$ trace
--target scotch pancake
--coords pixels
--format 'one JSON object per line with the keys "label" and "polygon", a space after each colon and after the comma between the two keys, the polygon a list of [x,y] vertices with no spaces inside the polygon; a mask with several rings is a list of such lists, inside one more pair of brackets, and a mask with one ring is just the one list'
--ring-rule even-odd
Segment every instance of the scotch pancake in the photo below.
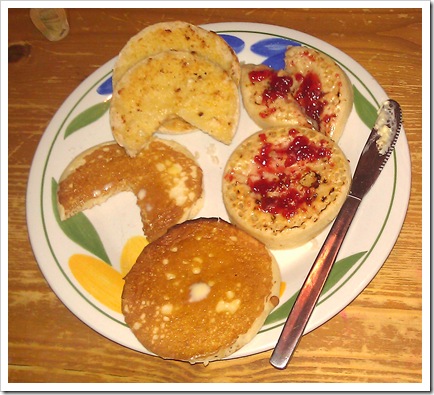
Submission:
{"label": "scotch pancake", "polygon": [[126,277],[122,298],[122,308],[126,323],[146,349],[164,358],[186,361],[191,363],[202,362],[206,364],[211,361],[221,359],[233,353],[246,344],[257,334],[269,313],[278,303],[280,284],[280,271],[273,257],[263,244],[229,223],[217,218],[199,218],[173,227],[165,235],[146,246]]}
{"label": "scotch pancake", "polygon": [[306,114],[318,124],[317,130],[330,137],[335,141],[338,141],[342,134],[352,108],[353,102],[353,90],[351,82],[345,73],[335,61],[325,54],[309,48],[300,46],[288,47],[285,56],[285,71],[294,76],[291,88],[292,94],[297,101],[304,109]]}
{"label": "scotch pancake", "polygon": [[220,66],[192,52],[165,51],[147,58],[128,70],[117,84],[112,96],[110,110],[110,121],[113,134],[117,142],[124,147],[130,156],[134,156],[142,149],[146,147],[151,137],[167,119],[172,119],[174,115],[183,119],[196,128],[210,135],[217,140],[227,144],[231,142],[237,128],[239,117],[239,97],[237,85]]}
{"label": "scotch pancake", "polygon": [[292,95],[291,88],[293,81],[293,77],[288,73],[283,70],[276,71],[265,65],[244,64],[241,68],[241,77],[240,88],[245,110],[255,123],[262,128],[289,125],[293,125],[307,127],[311,128],[318,127],[317,123],[307,116],[304,111]]}
{"label": "scotch pancake", "polygon": [[283,249],[296,247],[312,239],[318,234],[335,218],[346,198],[351,182],[351,173],[347,159],[336,143],[319,132],[307,128],[297,127],[279,127],[263,130],[249,137],[234,150],[225,167],[222,186],[223,200],[231,221],[272,249]]}
{"label": "scotch pancake", "polygon": [[124,149],[114,142],[102,144],[92,148],[82,153],[71,162],[60,177],[57,196],[59,213],[62,221],[81,211],[103,203],[112,196],[120,192],[129,191],[133,192],[137,198],[137,204],[140,209],[144,232],[150,242],[168,231],[166,230],[172,226],[196,215],[202,206],[203,201],[202,176],[202,171],[189,152],[181,145],[172,141],[153,139],[146,150],[139,152],[137,156],[132,158],[127,155]]}

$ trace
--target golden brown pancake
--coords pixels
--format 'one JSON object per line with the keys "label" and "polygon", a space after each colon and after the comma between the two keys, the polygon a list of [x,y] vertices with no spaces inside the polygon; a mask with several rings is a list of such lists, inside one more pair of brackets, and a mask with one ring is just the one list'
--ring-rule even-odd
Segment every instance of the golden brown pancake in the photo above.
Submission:
{"label": "golden brown pancake", "polygon": [[62,221],[81,211],[103,203],[112,196],[120,192],[129,191],[133,192],[137,198],[137,204],[140,209],[144,232],[150,242],[168,231],[166,230],[172,226],[196,215],[202,206],[202,177],[202,171],[190,153],[181,145],[172,141],[153,139],[146,150],[141,151],[136,157],[132,158],[127,155],[124,149],[114,142],[101,144],[82,153],[69,164],[60,178],[58,188],[58,208]]}
{"label": "golden brown pancake", "polygon": [[299,127],[278,127],[261,131],[247,138],[234,150],[225,167],[222,187],[224,204],[232,222],[273,249],[283,249],[296,247],[309,241],[317,235],[335,218],[347,196],[351,182],[351,174],[347,158],[335,142],[321,133],[311,129]]}
{"label": "golden brown pancake", "polygon": [[187,221],[170,229],[165,235],[146,246],[126,277],[122,298],[122,309],[128,326],[146,349],[163,358],[187,361],[191,363],[202,362],[206,364],[210,361],[221,359],[233,353],[246,344],[257,334],[269,313],[278,303],[280,283],[280,271],[273,257],[263,244],[229,223],[217,218],[201,218]]}

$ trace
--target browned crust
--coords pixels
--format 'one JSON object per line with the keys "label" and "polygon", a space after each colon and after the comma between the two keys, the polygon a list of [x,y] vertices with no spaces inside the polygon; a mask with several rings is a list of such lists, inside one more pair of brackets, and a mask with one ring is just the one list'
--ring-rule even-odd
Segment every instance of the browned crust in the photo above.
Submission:
{"label": "browned crust", "polygon": [[[275,260],[264,245],[236,227],[218,218],[199,218],[173,227],[163,236],[146,247],[125,279],[125,285],[122,297],[122,306],[126,321],[141,343],[150,351],[164,358],[207,363],[230,355],[252,339],[259,330],[267,316],[278,300],[280,284],[280,273]],[[191,300],[192,290],[198,283],[208,292],[198,294],[200,298]]]}

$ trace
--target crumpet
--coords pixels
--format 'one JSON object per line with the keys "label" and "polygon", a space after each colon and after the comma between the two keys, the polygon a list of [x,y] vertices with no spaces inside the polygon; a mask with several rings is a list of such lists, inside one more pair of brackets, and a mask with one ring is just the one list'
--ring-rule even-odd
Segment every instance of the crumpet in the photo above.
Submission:
{"label": "crumpet", "polygon": [[308,116],[318,124],[318,130],[337,142],[341,136],[353,106],[353,89],[350,81],[346,74],[336,62],[325,54],[310,48],[300,46],[288,47],[285,56],[285,71],[294,77],[291,89],[292,94]]}
{"label": "crumpet", "polygon": [[179,144],[172,141],[153,139],[146,150],[141,151],[133,158],[129,157],[123,148],[114,142],[101,144],[82,153],[71,162],[63,173],[59,181],[57,196],[59,213],[62,221],[84,210],[103,203],[112,196],[120,192],[129,191],[133,192],[137,198],[137,204],[140,209],[144,232],[150,242],[163,234],[172,226],[195,216],[203,205],[202,171],[188,150]]}
{"label": "crumpet", "polygon": [[236,227],[220,219],[214,218],[200,218],[187,221],[170,229],[165,235],[146,246],[126,277],[122,298],[122,308],[126,323],[144,347],[162,358],[205,363],[227,357],[249,342],[259,331],[269,313],[279,303],[280,271],[274,258],[263,244]]}
{"label": "crumpet", "polygon": [[238,87],[225,71],[217,64],[192,52],[166,51],[147,58],[129,69],[117,84],[112,96],[110,110],[110,120],[112,131],[116,141],[125,148],[129,156],[134,156],[141,150],[146,147],[150,139],[163,123],[174,116],[178,116],[196,128],[208,134],[217,140],[227,144],[231,142],[237,128],[240,113]]}
{"label": "crumpet", "polygon": [[351,183],[351,174],[348,161],[338,145],[329,138],[314,130],[300,127],[280,127],[263,130],[247,138],[234,150],[225,167],[222,187],[224,203],[231,221],[272,249],[283,249],[296,247],[309,241],[321,232],[335,217],[346,199]]}

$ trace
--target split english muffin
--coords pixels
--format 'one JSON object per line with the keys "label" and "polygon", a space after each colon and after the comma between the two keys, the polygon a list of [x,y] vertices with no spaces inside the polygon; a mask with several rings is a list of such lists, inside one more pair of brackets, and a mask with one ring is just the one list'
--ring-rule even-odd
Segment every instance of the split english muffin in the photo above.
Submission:
{"label": "split english muffin", "polygon": [[173,359],[204,364],[227,357],[249,342],[259,331],[269,313],[279,303],[280,271],[274,258],[263,244],[236,227],[220,219],[214,218],[201,218],[187,221],[170,229],[165,235],[146,246],[126,277],[122,298],[122,308],[126,322],[134,334],[146,349],[165,359]]}
{"label": "split english muffin", "polygon": [[192,52],[176,51],[165,51],[144,59],[128,70],[117,84],[113,92],[110,109],[110,123],[115,140],[124,147],[130,156],[135,156],[141,149],[145,148],[153,135],[165,121],[176,116],[181,118],[198,129],[208,134],[217,140],[227,144],[231,142],[237,128],[240,114],[238,88],[227,72],[215,63]]}
{"label": "split english muffin", "polygon": [[127,70],[140,61],[148,57],[167,50],[188,51],[194,52],[220,65],[231,77],[238,86],[240,75],[240,67],[238,58],[230,46],[216,33],[183,21],[170,21],[168,22],[162,22],[151,25],[145,28],[129,39],[129,40],[120,52],[113,70],[113,86],[115,86]]}
{"label": "split english muffin", "polygon": [[[221,66],[229,75],[238,86],[240,75],[240,66],[238,58],[230,46],[216,33],[183,21],[171,21],[153,24],[145,28],[129,39],[129,40],[120,52],[113,71],[113,86],[115,87],[124,74],[134,65],[147,57],[152,56],[160,52],[171,50],[193,52]],[[164,121],[159,127],[160,132],[172,134],[184,133],[196,130],[196,127],[179,117],[175,115]]]}
{"label": "split english muffin", "polygon": [[225,167],[222,184],[223,200],[231,222],[258,239],[270,248],[275,249],[293,248],[308,242],[322,231],[335,217],[346,199],[351,183],[351,173],[347,158],[335,142],[315,130],[296,126],[292,127],[287,126],[263,130],[247,138],[234,150]]}
{"label": "split english muffin", "polygon": [[134,158],[129,157],[123,148],[114,142],[105,143],[91,148],[77,156],[66,168],[59,180],[57,196],[59,213],[62,221],[84,210],[103,203],[112,196],[120,192],[129,191],[134,193],[140,210],[144,233],[150,242],[163,234],[172,226],[195,216],[202,207],[203,201],[202,171],[188,150],[178,143],[154,138],[145,150],[140,151]]}

